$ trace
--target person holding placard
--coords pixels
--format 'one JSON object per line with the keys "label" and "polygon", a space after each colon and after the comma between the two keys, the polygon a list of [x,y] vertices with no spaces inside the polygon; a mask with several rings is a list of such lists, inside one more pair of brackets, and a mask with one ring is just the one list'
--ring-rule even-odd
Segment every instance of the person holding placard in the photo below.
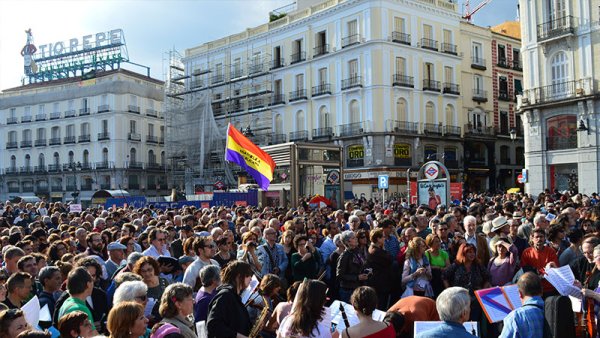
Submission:
{"label": "person holding placard", "polygon": [[517,283],[520,296],[523,306],[511,311],[504,320],[504,326],[499,338],[544,338],[544,302],[542,299],[542,285],[540,277],[531,272],[527,272],[520,277]]}

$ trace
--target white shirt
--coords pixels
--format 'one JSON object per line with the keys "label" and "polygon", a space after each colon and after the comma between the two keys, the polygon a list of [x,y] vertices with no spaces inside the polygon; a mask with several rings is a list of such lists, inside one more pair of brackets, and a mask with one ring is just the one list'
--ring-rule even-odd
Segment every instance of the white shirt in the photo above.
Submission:
{"label": "white shirt", "polygon": [[143,252],[144,255],[152,257],[156,259],[160,256],[162,256],[171,257],[170,253],[168,250],[164,249],[163,248],[162,253],[157,250],[154,245],[151,245],[149,248],[144,251]]}
{"label": "white shirt", "polygon": [[220,267],[219,263],[213,259],[208,262],[206,262],[197,257],[196,260],[189,265],[184,273],[183,282],[184,283],[190,286],[194,289],[195,287],[196,281],[199,276],[200,271],[204,266],[209,265],[215,265],[218,267]]}

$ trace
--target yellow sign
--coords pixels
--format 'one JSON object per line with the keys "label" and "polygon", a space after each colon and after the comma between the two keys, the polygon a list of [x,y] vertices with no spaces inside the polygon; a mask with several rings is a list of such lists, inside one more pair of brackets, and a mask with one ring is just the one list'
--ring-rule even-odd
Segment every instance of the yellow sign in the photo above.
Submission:
{"label": "yellow sign", "polygon": [[410,159],[411,155],[410,151],[411,149],[411,145],[409,144],[394,144],[394,158]]}
{"label": "yellow sign", "polygon": [[348,147],[348,158],[351,159],[360,159],[364,158],[365,153],[363,145],[353,145]]}

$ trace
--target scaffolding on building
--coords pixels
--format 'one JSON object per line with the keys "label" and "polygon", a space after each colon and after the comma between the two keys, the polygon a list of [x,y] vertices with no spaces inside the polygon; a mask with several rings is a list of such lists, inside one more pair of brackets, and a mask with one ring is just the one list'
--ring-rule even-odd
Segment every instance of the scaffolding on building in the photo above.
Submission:
{"label": "scaffolding on building", "polygon": [[213,61],[208,57],[185,59],[176,51],[169,52],[169,70],[165,85],[166,153],[171,162],[173,185],[191,195],[199,186],[206,190],[220,180],[231,188],[237,185],[235,174],[241,169],[224,161],[224,156],[227,124],[231,123],[237,128],[242,131],[255,143],[262,146],[281,142],[281,135],[274,136],[271,132],[272,127],[271,106],[285,103],[285,98],[280,89],[274,90],[272,70],[281,66],[283,60],[272,61],[270,56],[248,50],[246,62],[237,59],[231,65]]}

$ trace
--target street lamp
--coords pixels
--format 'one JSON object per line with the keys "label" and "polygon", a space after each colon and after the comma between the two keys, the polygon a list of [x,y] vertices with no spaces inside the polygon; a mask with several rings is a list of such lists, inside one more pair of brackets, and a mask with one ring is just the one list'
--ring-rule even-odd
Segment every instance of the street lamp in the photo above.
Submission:
{"label": "street lamp", "polygon": [[583,118],[581,118],[579,122],[578,128],[575,130],[578,132],[583,131],[587,131],[588,136],[590,133],[590,131],[588,127],[587,127]]}
{"label": "street lamp", "polygon": [[512,128],[509,133],[510,135],[511,140],[514,142],[516,139],[517,134],[515,129],[513,128]]}

